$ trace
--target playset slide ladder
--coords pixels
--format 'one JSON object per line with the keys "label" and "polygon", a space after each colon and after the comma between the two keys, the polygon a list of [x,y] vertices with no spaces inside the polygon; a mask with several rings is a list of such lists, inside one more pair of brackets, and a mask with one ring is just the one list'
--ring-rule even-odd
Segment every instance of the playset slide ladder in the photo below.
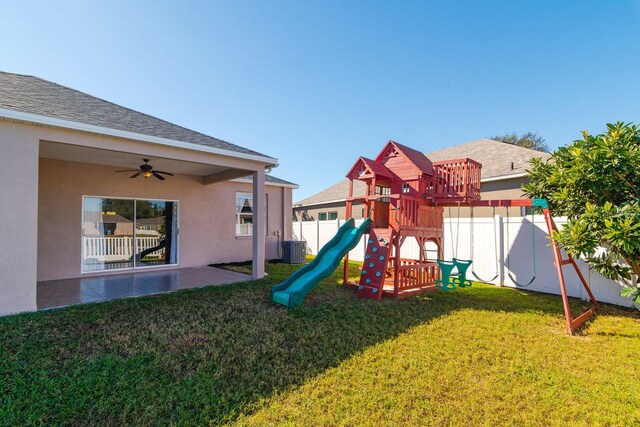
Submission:
{"label": "playset slide ladder", "polygon": [[388,265],[390,232],[386,229],[371,229],[369,235],[368,241],[359,284],[356,292],[358,296],[370,299],[381,299]]}

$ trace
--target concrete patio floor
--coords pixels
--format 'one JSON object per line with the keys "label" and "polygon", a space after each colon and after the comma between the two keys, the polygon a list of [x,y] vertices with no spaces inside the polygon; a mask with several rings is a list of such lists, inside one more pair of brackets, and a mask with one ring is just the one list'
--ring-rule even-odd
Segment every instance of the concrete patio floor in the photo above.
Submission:
{"label": "concrete patio floor", "polygon": [[37,305],[39,310],[55,308],[86,303],[141,296],[216,285],[221,285],[244,281],[253,280],[250,275],[207,266],[160,271],[148,271],[111,275],[86,277],[60,280],[42,281],[37,283]]}

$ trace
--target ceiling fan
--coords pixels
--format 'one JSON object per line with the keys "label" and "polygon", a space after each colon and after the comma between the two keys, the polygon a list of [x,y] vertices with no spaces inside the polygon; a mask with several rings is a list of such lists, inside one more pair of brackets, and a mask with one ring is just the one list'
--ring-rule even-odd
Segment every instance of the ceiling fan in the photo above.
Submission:
{"label": "ceiling fan", "polygon": [[139,166],[138,170],[131,169],[129,170],[123,170],[115,171],[116,173],[125,172],[137,172],[129,178],[135,178],[142,174],[146,178],[153,176],[161,181],[166,179],[160,174],[171,176],[174,174],[166,172],[154,170],[152,165],[148,165],[149,159],[142,159],[145,163]]}

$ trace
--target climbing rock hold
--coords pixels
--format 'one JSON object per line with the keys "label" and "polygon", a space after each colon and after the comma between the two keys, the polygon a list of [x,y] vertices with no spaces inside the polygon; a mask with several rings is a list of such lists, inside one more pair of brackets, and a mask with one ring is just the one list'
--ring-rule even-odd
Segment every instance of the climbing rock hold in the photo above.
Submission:
{"label": "climbing rock hold", "polygon": [[381,275],[381,273],[380,272],[376,272],[376,277],[380,277]]}
{"label": "climbing rock hold", "polygon": [[374,263],[370,263],[369,266],[371,268],[373,268],[375,264]]}
{"label": "climbing rock hold", "polygon": [[365,282],[368,283],[372,282],[370,281],[372,280],[367,278]]}
{"label": "climbing rock hold", "polygon": [[369,244],[373,244],[373,240],[369,239],[368,242]]}
{"label": "climbing rock hold", "polygon": [[358,288],[360,290],[362,290],[364,287],[361,285],[359,285]]}
{"label": "climbing rock hold", "polygon": [[374,253],[378,251],[378,248],[376,247],[375,246],[372,250]]}
{"label": "climbing rock hold", "polygon": [[367,254],[365,257],[365,259],[370,259],[370,255]]}
{"label": "climbing rock hold", "polygon": [[384,256],[381,255],[379,258],[380,261],[384,260]]}
{"label": "climbing rock hold", "polygon": [[367,271],[366,270],[362,270],[362,275],[366,275],[367,273]]}
{"label": "climbing rock hold", "polygon": [[373,288],[372,291],[373,293],[377,293],[378,291],[378,289],[377,288]]}

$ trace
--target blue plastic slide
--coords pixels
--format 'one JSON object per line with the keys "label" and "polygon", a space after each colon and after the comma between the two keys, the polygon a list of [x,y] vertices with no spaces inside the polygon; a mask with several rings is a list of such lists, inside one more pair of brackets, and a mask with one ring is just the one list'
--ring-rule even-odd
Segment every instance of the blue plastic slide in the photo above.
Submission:
{"label": "blue plastic slide", "polygon": [[361,238],[369,229],[371,225],[371,220],[367,218],[357,229],[352,217],[342,225],[335,236],[321,249],[316,257],[312,262],[298,270],[285,281],[271,288],[271,297],[272,301],[286,306],[290,308],[299,306],[308,293],[322,280],[331,275],[338,266],[345,255],[357,245]]}

